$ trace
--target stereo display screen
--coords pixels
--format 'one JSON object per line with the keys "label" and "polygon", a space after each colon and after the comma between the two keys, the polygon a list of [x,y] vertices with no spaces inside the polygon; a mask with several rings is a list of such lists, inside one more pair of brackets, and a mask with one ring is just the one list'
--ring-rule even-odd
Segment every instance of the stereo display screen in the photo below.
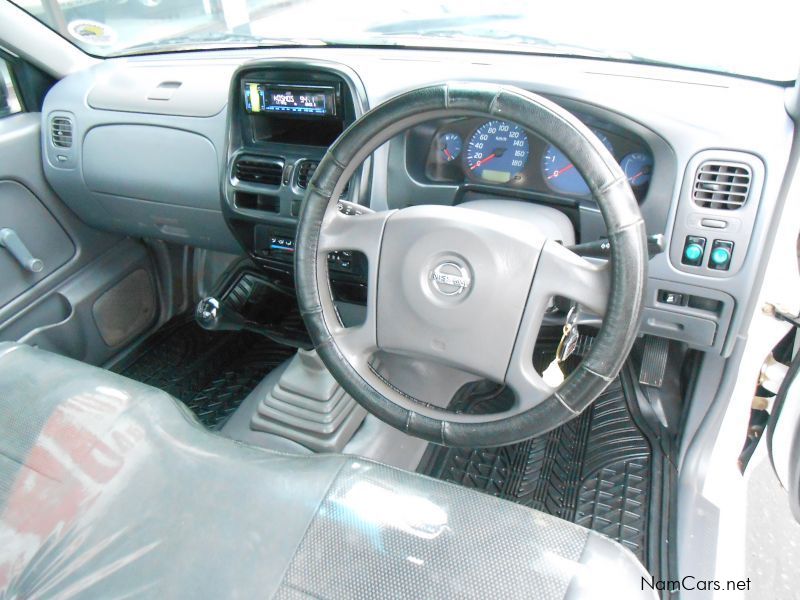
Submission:
{"label": "stereo display screen", "polygon": [[306,116],[336,116],[335,91],[334,87],[318,86],[299,86],[250,82],[245,82],[244,91],[245,111],[251,114],[262,113],[279,113],[287,115]]}

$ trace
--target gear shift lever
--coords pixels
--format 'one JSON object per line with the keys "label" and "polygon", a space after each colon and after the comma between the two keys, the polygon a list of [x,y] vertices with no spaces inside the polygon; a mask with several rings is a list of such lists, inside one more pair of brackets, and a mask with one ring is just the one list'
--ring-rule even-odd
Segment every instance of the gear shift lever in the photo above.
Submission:
{"label": "gear shift lever", "polygon": [[195,317],[199,325],[205,329],[213,331],[237,331],[248,328],[245,318],[239,313],[223,306],[223,305],[217,298],[211,297],[207,297],[200,300],[196,308]]}
{"label": "gear shift lever", "polygon": [[265,326],[248,320],[239,312],[227,306],[221,301],[214,297],[207,297],[200,300],[195,310],[195,320],[203,328],[212,331],[236,331],[247,330],[264,336],[278,343],[292,347],[306,349],[314,348],[312,343],[291,339],[280,333],[271,330]]}

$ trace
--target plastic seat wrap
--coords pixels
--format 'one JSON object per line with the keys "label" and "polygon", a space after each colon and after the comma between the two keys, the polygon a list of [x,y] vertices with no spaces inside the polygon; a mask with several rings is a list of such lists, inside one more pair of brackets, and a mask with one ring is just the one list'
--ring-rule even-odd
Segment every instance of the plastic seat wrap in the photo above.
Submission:
{"label": "plastic seat wrap", "polygon": [[289,456],[254,448],[207,432],[169,395],[139,383],[37,349],[0,344],[0,598],[242,598],[475,597],[562,598],[607,585],[610,573],[631,581],[628,591],[642,594],[638,576],[647,574],[628,551],[594,533],[542,513],[468,490],[366,461],[339,455]]}

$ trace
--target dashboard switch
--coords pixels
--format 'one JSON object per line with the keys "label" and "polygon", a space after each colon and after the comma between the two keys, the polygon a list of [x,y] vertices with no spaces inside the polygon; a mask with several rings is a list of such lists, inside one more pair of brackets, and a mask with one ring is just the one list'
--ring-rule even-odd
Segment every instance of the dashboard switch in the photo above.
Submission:
{"label": "dashboard switch", "polygon": [[662,303],[670,305],[679,306],[685,305],[686,301],[684,294],[678,293],[662,290],[660,290],[658,300]]}
{"label": "dashboard switch", "polygon": [[682,257],[682,264],[692,266],[702,266],[706,243],[706,238],[695,236],[686,236]]}
{"label": "dashboard switch", "polygon": [[734,246],[733,242],[725,240],[714,240],[709,257],[708,266],[711,269],[725,271],[729,269]]}

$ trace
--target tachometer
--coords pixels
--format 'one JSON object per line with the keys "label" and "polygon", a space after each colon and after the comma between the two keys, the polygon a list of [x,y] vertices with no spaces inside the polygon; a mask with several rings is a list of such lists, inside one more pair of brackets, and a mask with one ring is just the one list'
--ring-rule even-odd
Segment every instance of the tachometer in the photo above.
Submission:
{"label": "tachometer", "polygon": [[467,167],[473,176],[495,183],[506,183],[521,172],[527,163],[529,155],[529,144],[527,135],[520,126],[506,121],[498,120],[493,120],[485,123],[476,130],[469,141],[466,155]]}
{"label": "tachometer", "polygon": [[[563,152],[554,146],[549,145],[542,159],[541,166],[545,182],[551,190],[561,193],[579,195],[587,195],[590,191],[588,186],[580,174]],[[593,132],[612,154],[613,150],[610,140],[601,132],[593,129]]]}

